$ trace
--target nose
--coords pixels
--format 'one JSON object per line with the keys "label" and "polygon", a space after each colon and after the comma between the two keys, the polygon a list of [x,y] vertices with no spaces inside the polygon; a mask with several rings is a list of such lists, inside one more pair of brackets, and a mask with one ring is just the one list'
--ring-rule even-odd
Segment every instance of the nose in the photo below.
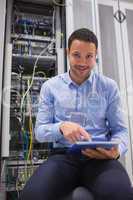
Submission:
{"label": "nose", "polygon": [[80,60],[80,65],[86,66],[87,65],[87,61],[86,57],[82,57]]}

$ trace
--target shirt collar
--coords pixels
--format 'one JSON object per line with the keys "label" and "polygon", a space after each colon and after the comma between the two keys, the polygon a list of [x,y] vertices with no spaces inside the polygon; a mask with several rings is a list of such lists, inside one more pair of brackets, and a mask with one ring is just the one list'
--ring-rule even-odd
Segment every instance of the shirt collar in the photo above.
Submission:
{"label": "shirt collar", "polygon": [[[77,85],[71,78],[69,74],[69,73],[68,71],[65,75],[65,77],[63,77],[63,80],[69,85],[74,84],[72,85]],[[90,84],[92,84],[93,81],[94,71],[91,71],[91,73],[87,80],[83,83],[83,84],[87,82]]]}

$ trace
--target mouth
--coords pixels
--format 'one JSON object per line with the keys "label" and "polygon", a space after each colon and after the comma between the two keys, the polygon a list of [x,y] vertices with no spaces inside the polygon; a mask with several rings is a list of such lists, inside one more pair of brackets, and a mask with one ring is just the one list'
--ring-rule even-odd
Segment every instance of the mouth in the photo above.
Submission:
{"label": "mouth", "polygon": [[88,67],[77,67],[77,71],[78,70],[82,72],[86,71],[90,68]]}

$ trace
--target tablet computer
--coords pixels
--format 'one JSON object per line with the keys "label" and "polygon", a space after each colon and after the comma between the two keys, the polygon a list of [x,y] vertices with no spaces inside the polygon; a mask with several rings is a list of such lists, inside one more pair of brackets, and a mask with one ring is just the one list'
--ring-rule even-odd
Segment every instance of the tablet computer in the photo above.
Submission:
{"label": "tablet computer", "polygon": [[83,149],[92,148],[90,149],[95,149],[99,147],[101,148],[110,149],[113,147],[118,147],[119,143],[118,141],[78,141],[69,148],[70,152],[78,152],[82,150]]}

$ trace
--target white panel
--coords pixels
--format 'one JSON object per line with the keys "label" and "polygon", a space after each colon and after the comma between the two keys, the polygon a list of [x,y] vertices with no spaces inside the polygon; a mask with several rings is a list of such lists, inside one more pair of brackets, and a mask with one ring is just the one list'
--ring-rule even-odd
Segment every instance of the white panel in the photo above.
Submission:
{"label": "white panel", "polygon": [[74,23],[74,29],[83,28],[90,28],[88,29],[93,30],[93,21],[92,16],[93,18],[92,11],[92,2],[87,0],[73,0],[73,7]]}
{"label": "white panel", "polygon": [[74,24],[73,9],[73,1],[71,0],[66,0],[66,38],[68,42],[68,39],[71,34],[74,30]]}
{"label": "white panel", "polygon": [[111,6],[101,5],[100,3],[99,7],[99,11],[100,29],[101,41],[102,55],[103,73],[109,77],[117,81],[119,85],[118,65],[117,58],[116,44],[115,29],[114,24],[113,11],[113,7]]}
{"label": "white panel", "polygon": [[58,67],[58,74],[64,73],[65,69],[64,68],[64,58],[65,60],[64,55],[64,49],[62,48],[58,48],[57,51],[57,61],[58,65],[57,63]]}
{"label": "white panel", "polygon": [[[133,62],[132,55],[133,51],[132,47],[133,43],[133,39],[132,37],[133,31],[132,27],[133,23],[132,21],[133,11],[133,4],[131,5],[129,5],[125,3],[121,5],[122,9],[124,10],[122,10],[126,16],[126,20],[123,23],[122,29],[123,37],[123,42],[124,46],[123,49],[125,56],[125,72],[126,84],[126,88],[128,107],[128,114],[127,116],[129,120],[129,125],[130,143],[131,147],[132,163],[132,178],[133,176],[133,134],[132,136],[133,130],[133,65],[132,67]],[[129,10],[126,9],[128,8]],[[132,180],[133,182],[133,177]]]}
{"label": "white panel", "polygon": [[10,123],[9,119],[10,113],[10,95],[11,79],[11,60],[12,50],[12,46],[11,44],[7,44],[6,50],[5,65],[6,71],[5,69],[4,80],[3,97],[3,107],[2,124],[2,153],[2,157],[8,157],[9,155],[9,149],[10,133]]}
{"label": "white panel", "polygon": [[3,70],[3,66],[4,50],[4,40],[5,28],[5,24],[6,8],[6,0],[1,0],[0,3],[0,122],[1,120],[1,106],[2,90],[2,80]]}

